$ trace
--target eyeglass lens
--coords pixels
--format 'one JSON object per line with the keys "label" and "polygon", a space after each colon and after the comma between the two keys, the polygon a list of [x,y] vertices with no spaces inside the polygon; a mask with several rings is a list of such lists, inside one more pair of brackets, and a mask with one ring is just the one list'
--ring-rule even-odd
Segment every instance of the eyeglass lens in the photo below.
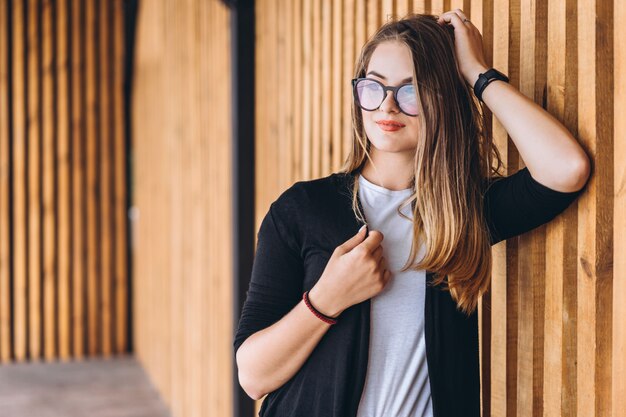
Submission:
{"label": "eyeglass lens", "polygon": [[[363,109],[371,111],[376,109],[381,105],[385,98],[385,92],[381,84],[373,80],[365,79],[357,81],[356,88],[360,105]],[[418,110],[417,105],[417,99],[414,87],[410,84],[405,84],[397,92],[397,102],[402,111],[410,115],[417,115]]]}

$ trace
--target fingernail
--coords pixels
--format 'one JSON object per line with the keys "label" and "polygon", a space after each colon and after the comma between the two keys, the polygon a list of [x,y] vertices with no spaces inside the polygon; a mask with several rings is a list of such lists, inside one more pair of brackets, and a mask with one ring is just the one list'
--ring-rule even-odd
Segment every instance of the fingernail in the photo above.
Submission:
{"label": "fingernail", "polygon": [[365,229],[367,225],[364,224],[359,230],[358,233],[360,233]]}

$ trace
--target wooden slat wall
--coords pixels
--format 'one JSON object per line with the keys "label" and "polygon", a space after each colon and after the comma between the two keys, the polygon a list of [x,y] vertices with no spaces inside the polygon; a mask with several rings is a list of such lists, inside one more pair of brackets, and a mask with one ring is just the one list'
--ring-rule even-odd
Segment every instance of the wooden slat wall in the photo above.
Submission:
{"label": "wooden slat wall", "polygon": [[[480,303],[480,329],[484,416],[626,416],[626,261],[618,254],[626,252],[624,207],[626,203],[626,127],[623,116],[626,111],[626,57],[623,50],[616,47],[626,34],[622,24],[626,8],[620,0],[562,0],[546,2],[527,2],[519,0],[451,1],[352,0],[287,2],[280,0],[257,0],[257,8],[257,228],[270,203],[295,181],[323,176],[338,170],[350,147],[350,83],[354,62],[362,44],[390,14],[401,15],[408,11],[436,13],[461,7],[482,33],[488,62],[508,74],[513,85],[557,117],[576,137],[594,159],[594,174],[586,194],[553,221],[527,234],[495,245],[492,287]],[[491,118],[494,135],[510,175],[525,165],[497,118]],[[278,90],[272,88],[280,82],[288,85]]]}
{"label": "wooden slat wall", "polygon": [[160,0],[139,3],[135,48],[133,84],[133,222],[133,344],[137,356],[168,404],[174,416],[232,416],[232,337],[231,194],[231,121],[230,12],[221,0]]}
{"label": "wooden slat wall", "polygon": [[85,356],[123,353],[128,350],[128,313],[126,145],[123,92],[125,56],[124,1],[36,0],[0,0],[0,362],[81,358]]}

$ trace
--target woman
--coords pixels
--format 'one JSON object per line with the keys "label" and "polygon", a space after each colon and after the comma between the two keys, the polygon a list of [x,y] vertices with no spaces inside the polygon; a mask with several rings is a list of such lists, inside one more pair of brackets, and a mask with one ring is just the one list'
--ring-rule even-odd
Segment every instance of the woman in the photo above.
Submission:
{"label": "woman", "polygon": [[[260,416],[480,416],[477,301],[488,287],[491,268],[491,245],[530,230],[553,219],[580,194],[589,177],[589,159],[573,137],[556,119],[508,84],[505,76],[489,69],[484,58],[481,34],[459,8],[438,16],[416,15],[384,24],[362,49],[353,82],[353,109],[354,143],[343,169],[324,178],[297,182],[273,202],[261,225],[251,280],[234,342],[240,385],[256,400],[269,393],[262,405]],[[510,136],[527,166],[509,177],[497,174],[502,164],[479,110],[481,100],[494,113]]]}

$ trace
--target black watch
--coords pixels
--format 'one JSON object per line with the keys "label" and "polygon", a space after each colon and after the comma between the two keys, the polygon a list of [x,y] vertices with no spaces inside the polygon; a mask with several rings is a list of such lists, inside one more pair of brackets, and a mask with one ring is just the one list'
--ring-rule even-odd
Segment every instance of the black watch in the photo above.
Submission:
{"label": "black watch", "polygon": [[489,83],[495,80],[501,80],[509,83],[509,78],[505,75],[494,68],[491,68],[483,73],[479,74],[478,78],[474,86],[474,93],[478,99],[482,102],[482,93],[486,87]]}

